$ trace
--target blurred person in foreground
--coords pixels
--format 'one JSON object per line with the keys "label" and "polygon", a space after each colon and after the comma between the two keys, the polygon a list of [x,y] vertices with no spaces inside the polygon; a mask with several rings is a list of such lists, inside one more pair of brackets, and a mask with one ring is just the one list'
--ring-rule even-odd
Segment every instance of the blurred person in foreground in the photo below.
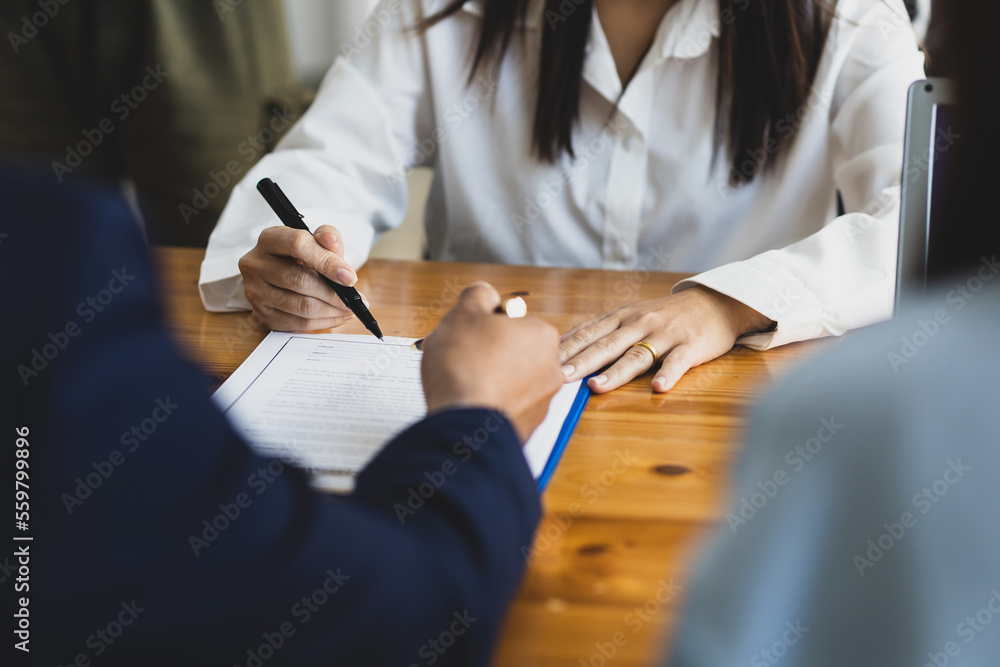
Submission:
{"label": "blurred person in foreground", "polygon": [[853,665],[994,667],[1000,655],[1000,489],[1000,356],[996,353],[1000,319],[1000,228],[994,195],[1000,174],[1000,127],[994,122],[999,100],[994,76],[1000,57],[990,43],[1000,16],[998,5],[959,0],[951,4],[952,50],[959,66],[962,112],[967,138],[957,146],[960,168],[950,177],[948,226],[941,237],[932,237],[933,283],[921,306],[900,312],[894,321],[848,340],[784,382],[757,410],[738,473],[738,488],[720,532],[699,565],[668,664],[678,667],[750,664],[819,667]]}
{"label": "blurred person in foreground", "polygon": [[0,154],[5,160],[47,169],[50,178],[59,183],[81,177],[115,186],[127,181],[134,189],[148,239],[153,244],[204,247],[236,181],[268,152],[302,114],[310,96],[298,84],[289,47],[282,0],[217,0],[213,2],[190,0],[86,0],[7,0],[0,4],[0,34],[6,37],[0,55]]}
{"label": "blurred person in foreground", "polygon": [[[16,542],[30,562],[30,641],[10,652],[31,664],[170,665],[404,665],[432,660],[439,665],[480,665],[488,661],[497,629],[525,566],[520,547],[530,542],[540,515],[540,499],[520,447],[545,415],[550,398],[562,384],[556,330],[537,319],[512,320],[492,314],[500,296],[487,284],[472,285],[426,343],[422,371],[429,416],[397,437],[359,474],[354,493],[337,499],[310,490],[306,474],[282,462],[256,456],[211,402],[203,374],[180,357],[168,336],[143,243],[126,205],[117,195],[9,171],[0,177],[0,193],[9,206],[0,235],[0,278],[10,289],[7,307],[18,316],[2,328],[4,444],[11,472],[28,470],[32,542]],[[448,476],[421,508],[400,518],[394,509],[437,470]]]}

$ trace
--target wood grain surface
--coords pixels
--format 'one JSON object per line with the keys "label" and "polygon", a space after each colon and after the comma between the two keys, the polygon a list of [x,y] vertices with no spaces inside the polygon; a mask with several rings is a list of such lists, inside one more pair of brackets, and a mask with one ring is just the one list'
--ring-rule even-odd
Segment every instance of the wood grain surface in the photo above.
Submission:
{"label": "wood grain surface", "polygon": [[[543,499],[546,514],[529,551],[529,567],[506,620],[495,659],[498,667],[628,666],[657,664],[664,654],[686,595],[690,572],[702,541],[723,518],[732,465],[739,451],[748,409],[779,377],[829,343],[809,341],[761,353],[738,347],[719,359],[691,370],[668,395],[655,395],[649,389],[650,373],[605,396],[592,397]],[[627,272],[473,264],[371,260],[360,272],[358,288],[368,299],[385,335],[421,337],[429,333],[466,285],[477,280],[489,281],[502,293],[523,292],[531,314],[542,317],[564,332],[576,323],[632,302],[664,296],[683,275],[639,271]],[[205,312],[198,295],[197,276],[204,250],[161,248],[153,252],[166,298],[168,319],[181,350],[204,368],[214,388],[223,382],[266,335],[254,329],[247,313],[216,314]],[[365,334],[363,327],[355,320],[337,332]]]}

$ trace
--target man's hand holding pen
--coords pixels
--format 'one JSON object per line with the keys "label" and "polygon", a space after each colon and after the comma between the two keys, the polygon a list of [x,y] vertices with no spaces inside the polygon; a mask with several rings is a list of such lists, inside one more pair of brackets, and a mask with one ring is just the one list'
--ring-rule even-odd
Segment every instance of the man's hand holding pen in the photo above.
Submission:
{"label": "man's hand holding pen", "polygon": [[565,381],[559,363],[559,335],[554,327],[536,317],[513,318],[496,316],[496,309],[501,303],[500,295],[490,284],[479,282],[465,289],[456,307],[444,317],[438,328],[425,339],[421,369],[425,395],[429,414],[456,407],[483,407],[501,411],[510,419],[523,443],[545,417],[552,397]]}

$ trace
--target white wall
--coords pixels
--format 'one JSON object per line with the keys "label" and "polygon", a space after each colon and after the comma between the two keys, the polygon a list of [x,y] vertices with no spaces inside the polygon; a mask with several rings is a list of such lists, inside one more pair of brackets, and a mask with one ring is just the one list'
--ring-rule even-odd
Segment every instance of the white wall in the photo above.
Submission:
{"label": "white wall", "polygon": [[378,0],[284,0],[294,61],[303,83],[314,83],[318,81],[341,50],[341,44],[351,40],[354,28],[362,25],[367,16],[376,4]]}

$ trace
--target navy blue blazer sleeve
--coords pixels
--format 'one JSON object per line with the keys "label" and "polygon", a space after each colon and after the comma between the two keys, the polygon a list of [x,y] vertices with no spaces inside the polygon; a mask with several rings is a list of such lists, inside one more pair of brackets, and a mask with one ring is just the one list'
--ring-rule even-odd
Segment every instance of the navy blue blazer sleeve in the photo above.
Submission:
{"label": "navy blue blazer sleeve", "polygon": [[121,199],[7,173],[0,186],[8,211],[0,236],[0,273],[8,295],[2,345],[5,436],[12,444],[14,427],[28,428],[31,453],[33,657],[70,665],[82,655],[94,664],[343,665],[475,665],[487,662],[504,612],[523,570],[522,547],[529,545],[541,512],[538,495],[514,431],[499,413],[462,409],[430,417],[396,438],[359,477],[355,493],[342,499],[312,492],[301,470],[254,455],[211,402],[205,378],[177,352],[167,333],[140,233]]}

